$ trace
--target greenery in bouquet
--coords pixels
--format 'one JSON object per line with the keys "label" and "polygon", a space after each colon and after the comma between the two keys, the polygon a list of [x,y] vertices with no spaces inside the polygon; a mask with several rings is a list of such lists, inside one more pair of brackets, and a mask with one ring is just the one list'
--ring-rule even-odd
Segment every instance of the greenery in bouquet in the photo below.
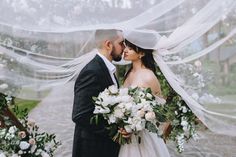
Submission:
{"label": "greenery in bouquet", "polygon": [[160,82],[162,91],[164,96],[166,99],[165,112],[165,116],[167,120],[170,124],[170,130],[168,134],[163,137],[167,140],[175,141],[177,150],[180,153],[184,151],[184,143],[188,142],[191,138],[192,139],[196,140],[198,138],[196,130],[198,123],[198,119],[179,94],[178,94],[173,90],[160,70],[161,69],[157,69],[157,76]]}
{"label": "greenery in bouquet", "polygon": [[[108,125],[107,129],[110,131],[110,135],[114,138],[112,139],[120,144],[132,143],[132,138],[124,138],[118,130],[123,127],[128,133],[132,133],[138,135],[139,132],[145,129],[151,132],[153,132],[160,136],[161,132],[159,128],[160,123],[165,121],[159,108],[162,108],[165,103],[165,99],[156,99],[151,93],[151,88],[138,88],[140,87],[132,88],[124,88],[118,89],[114,86],[110,86],[110,87],[99,94],[98,97],[94,97],[95,107],[94,113],[95,115],[91,120],[92,123],[94,120],[97,125],[100,118],[104,118],[107,121]],[[141,142],[141,138],[139,138],[139,142]]]}
{"label": "greenery in bouquet", "polygon": [[61,143],[56,140],[56,138],[55,134],[49,134],[44,132],[40,132],[38,127],[33,120],[29,120],[28,118],[28,114],[26,110],[20,111],[17,106],[13,106],[12,110],[16,115],[20,115],[19,123],[20,122],[22,126],[23,127],[16,127],[13,122],[8,116],[4,115],[4,108],[8,108],[7,101],[5,98],[5,95],[1,94],[0,96],[1,100],[0,109],[1,109],[0,114],[1,119],[2,119],[1,123],[4,123],[4,125],[1,124],[0,131],[0,156],[3,157],[52,157],[54,153],[54,152],[60,144]]}

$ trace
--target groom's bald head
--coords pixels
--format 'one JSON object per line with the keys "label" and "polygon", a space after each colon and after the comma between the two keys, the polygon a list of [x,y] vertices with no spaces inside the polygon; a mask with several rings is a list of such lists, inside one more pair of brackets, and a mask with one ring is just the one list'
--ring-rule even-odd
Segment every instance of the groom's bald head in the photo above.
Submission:
{"label": "groom's bald head", "polygon": [[100,49],[103,47],[104,42],[108,40],[112,42],[114,42],[120,35],[121,37],[121,31],[114,29],[99,29],[101,30],[96,30],[95,37],[95,43],[97,48]]}

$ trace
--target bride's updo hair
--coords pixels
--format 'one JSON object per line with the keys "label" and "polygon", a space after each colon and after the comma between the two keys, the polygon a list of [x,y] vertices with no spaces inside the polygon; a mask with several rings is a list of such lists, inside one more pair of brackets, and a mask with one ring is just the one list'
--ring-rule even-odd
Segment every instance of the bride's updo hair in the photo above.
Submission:
{"label": "bride's updo hair", "polygon": [[[143,65],[147,68],[153,71],[155,75],[156,73],[156,66],[155,61],[153,57],[153,51],[155,50],[151,49],[144,49],[135,45],[127,40],[125,38],[125,45],[126,45],[131,48],[137,53],[140,54],[140,53],[144,53],[144,55],[141,59]],[[127,75],[131,70],[133,68],[131,67],[129,71],[127,72],[126,77]]]}

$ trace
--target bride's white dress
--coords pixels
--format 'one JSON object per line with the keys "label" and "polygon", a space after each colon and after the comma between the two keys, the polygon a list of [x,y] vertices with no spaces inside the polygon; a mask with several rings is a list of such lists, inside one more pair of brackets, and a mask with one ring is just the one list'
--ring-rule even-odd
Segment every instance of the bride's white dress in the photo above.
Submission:
{"label": "bride's white dress", "polygon": [[121,146],[119,154],[119,157],[170,157],[167,147],[163,140],[164,139],[159,138],[157,135],[146,130],[139,132],[139,137],[141,137],[141,141],[139,144],[138,140],[138,136],[132,135],[132,143],[130,144],[126,144]]}

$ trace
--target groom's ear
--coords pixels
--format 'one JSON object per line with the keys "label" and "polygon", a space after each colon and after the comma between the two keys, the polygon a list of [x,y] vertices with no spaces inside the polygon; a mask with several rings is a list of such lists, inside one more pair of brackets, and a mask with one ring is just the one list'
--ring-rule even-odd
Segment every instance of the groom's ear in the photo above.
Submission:
{"label": "groom's ear", "polygon": [[109,40],[107,40],[104,42],[104,46],[107,51],[108,49],[108,52],[111,52],[113,47],[112,44],[113,43]]}

